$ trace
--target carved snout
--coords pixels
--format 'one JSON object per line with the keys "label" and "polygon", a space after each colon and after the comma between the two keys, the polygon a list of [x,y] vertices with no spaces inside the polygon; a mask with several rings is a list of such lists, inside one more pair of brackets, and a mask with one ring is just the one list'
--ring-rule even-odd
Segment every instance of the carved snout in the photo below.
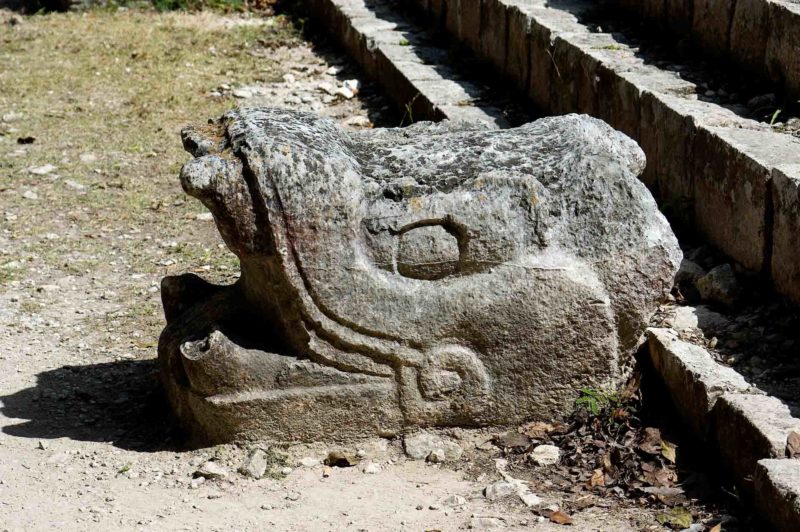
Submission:
{"label": "carved snout", "polygon": [[243,176],[243,163],[237,158],[211,154],[190,160],[182,167],[180,175],[181,184],[186,193],[200,200],[211,212],[226,244],[236,255],[251,254],[255,251],[256,224],[252,198],[247,184]]}

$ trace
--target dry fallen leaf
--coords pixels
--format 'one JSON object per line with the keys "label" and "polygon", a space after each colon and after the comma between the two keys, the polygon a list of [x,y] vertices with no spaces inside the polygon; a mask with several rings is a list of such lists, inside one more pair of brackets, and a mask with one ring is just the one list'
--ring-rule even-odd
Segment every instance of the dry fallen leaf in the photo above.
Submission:
{"label": "dry fallen leaf", "polygon": [[620,407],[615,409],[612,413],[612,418],[616,421],[621,422],[628,418],[630,414],[627,409],[623,407]]}
{"label": "dry fallen leaf", "polygon": [[602,469],[595,469],[589,481],[589,487],[601,486],[605,486],[605,477],[604,473]]}
{"label": "dry fallen leaf", "polygon": [[649,427],[644,429],[644,436],[643,441],[639,444],[639,449],[644,452],[649,454],[656,455],[661,454],[661,436],[660,429]]}
{"label": "dry fallen leaf", "polygon": [[662,440],[661,443],[661,452],[662,456],[672,463],[676,463],[676,445],[666,441]]}
{"label": "dry fallen leaf", "polygon": [[522,432],[532,439],[542,439],[557,428],[553,425],[545,422],[532,422],[522,427]]}
{"label": "dry fallen leaf", "polygon": [[708,531],[710,532],[722,532],[722,527],[721,523],[719,523],[713,527]]}
{"label": "dry fallen leaf", "polygon": [[667,511],[656,515],[656,520],[663,525],[667,525],[682,529],[689,528],[693,523],[693,518],[691,512],[685,508],[678,506],[680,507],[675,507]]}
{"label": "dry fallen leaf", "polygon": [[646,487],[641,489],[646,493],[653,495],[661,502],[669,506],[674,506],[678,504],[686,502],[683,489],[678,487]]}
{"label": "dry fallen leaf", "polygon": [[786,452],[787,457],[790,458],[800,457],[800,433],[793,431],[791,431],[787,439]]}
{"label": "dry fallen leaf", "polygon": [[515,431],[509,431],[494,438],[494,443],[498,446],[505,449],[524,448],[528,447],[531,443],[531,440],[529,436]]}
{"label": "dry fallen leaf", "polygon": [[548,517],[551,522],[562,525],[572,525],[572,520],[570,516],[561,511],[556,511],[551,513]]}

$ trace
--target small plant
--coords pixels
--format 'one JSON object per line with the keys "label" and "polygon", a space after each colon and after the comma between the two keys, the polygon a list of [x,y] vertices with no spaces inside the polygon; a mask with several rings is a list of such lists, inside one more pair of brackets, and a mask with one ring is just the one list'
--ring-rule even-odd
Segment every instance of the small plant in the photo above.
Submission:
{"label": "small plant", "polygon": [[413,106],[416,100],[422,93],[417,93],[405,106],[405,112],[402,118],[401,117],[400,128],[404,125],[406,121],[407,116],[409,123],[414,123],[413,110]]}
{"label": "small plant", "polygon": [[769,125],[772,126],[774,125],[778,117],[782,111],[781,109],[776,109],[772,115],[770,120]]}
{"label": "small plant", "polygon": [[604,391],[591,388],[580,388],[581,395],[574,403],[579,407],[583,407],[592,415],[597,416],[606,411],[612,411],[620,406],[620,401],[618,397],[615,393],[609,393]]}

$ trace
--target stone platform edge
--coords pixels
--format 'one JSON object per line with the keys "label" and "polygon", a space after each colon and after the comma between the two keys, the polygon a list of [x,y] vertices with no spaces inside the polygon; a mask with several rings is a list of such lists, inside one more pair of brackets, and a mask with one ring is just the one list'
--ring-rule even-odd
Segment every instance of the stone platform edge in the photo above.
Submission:
{"label": "stone platform edge", "polygon": [[499,109],[481,103],[483,95],[480,89],[467,81],[459,79],[447,65],[447,52],[426,45],[414,28],[398,18],[380,2],[367,3],[363,0],[301,0],[308,12],[333,37],[373,80],[377,81],[404,114],[403,120],[408,123],[420,120],[480,121],[492,128],[509,127]]}
{"label": "stone platform edge", "polygon": [[716,362],[708,351],[701,347],[681,340],[672,329],[649,328],[647,333],[652,363],[667,389],[679,414],[696,435],[710,447],[718,450],[721,461],[730,471],[741,488],[751,496],[755,506],[779,532],[800,531],[800,459],[786,458],[787,438],[792,431],[800,432],[800,420],[792,416],[787,406],[779,400],[749,386],[745,379],[733,369]]}
{"label": "stone platform edge", "polygon": [[789,94],[800,97],[800,4],[789,0],[680,0],[676,1],[652,0],[609,0],[612,5],[676,35],[690,35],[692,40],[712,55],[727,59],[780,86]]}

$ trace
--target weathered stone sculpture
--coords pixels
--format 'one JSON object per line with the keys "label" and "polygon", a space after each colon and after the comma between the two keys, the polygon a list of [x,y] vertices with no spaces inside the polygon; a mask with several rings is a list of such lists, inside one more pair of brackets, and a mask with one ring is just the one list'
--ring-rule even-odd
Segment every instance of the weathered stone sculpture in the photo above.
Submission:
{"label": "weathered stone sculpture", "polygon": [[241,278],[234,286],[213,286],[192,275],[165,278],[162,293],[168,324],[158,345],[164,383],[177,416],[208,441],[254,438],[312,440],[395,434],[405,427],[509,425],[532,419],[556,419],[569,413],[580,388],[618,385],[622,370],[659,300],[671,285],[681,257],[676,240],[645,187],[636,179],[645,158],[635,143],[596,119],[574,115],[543,119],[515,129],[496,131],[466,124],[424,123],[401,129],[349,132],[311,114],[263,108],[234,110],[206,126],[183,131],[184,146],[196,157],[181,169],[182,187],[209,207],[226,244],[241,260]]}

